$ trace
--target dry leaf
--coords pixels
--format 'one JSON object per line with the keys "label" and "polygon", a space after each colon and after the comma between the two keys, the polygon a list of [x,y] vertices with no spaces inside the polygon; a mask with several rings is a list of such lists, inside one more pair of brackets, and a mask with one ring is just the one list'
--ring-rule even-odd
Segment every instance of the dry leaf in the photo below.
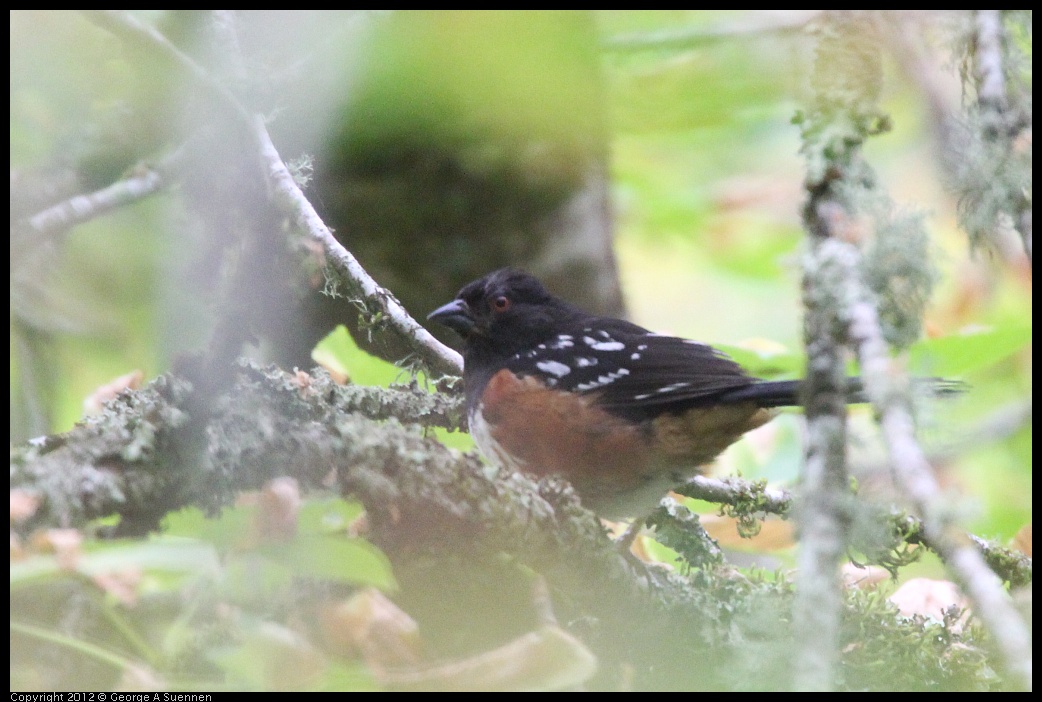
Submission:
{"label": "dry leaf", "polygon": [[106,384],[99,387],[84,400],[84,414],[91,415],[100,413],[105,403],[114,399],[125,390],[135,390],[139,388],[144,377],[144,373],[139,370],[135,370],[130,373],[118,377]]}
{"label": "dry leaf", "polygon": [[844,587],[849,589],[854,588],[866,590],[873,590],[881,583],[890,579],[890,575],[887,570],[879,566],[859,566],[848,562],[841,567],[841,577]]}
{"label": "dry leaf", "polygon": [[33,515],[37,509],[40,503],[40,497],[25,490],[19,489],[10,489],[10,520],[12,524],[24,521]]}
{"label": "dry leaf", "polygon": [[898,607],[902,615],[909,617],[919,615],[931,618],[937,621],[944,621],[946,610],[954,606],[962,610],[958,625],[952,629],[959,631],[969,615],[967,600],[953,582],[923,578],[914,578],[906,582],[888,599]]}
{"label": "dry leaf", "polygon": [[417,623],[393,602],[375,588],[365,588],[348,599],[327,607],[323,614],[321,623],[328,646],[342,657],[362,657],[375,673],[387,668],[418,664],[420,657],[422,645]]}
{"label": "dry leaf", "polygon": [[768,552],[791,548],[795,543],[795,531],[792,522],[784,520],[778,517],[770,516],[762,522],[760,532],[752,538],[742,538],[738,533],[737,520],[731,517],[710,514],[698,516],[707,533],[719,543],[721,547]]}
{"label": "dry leaf", "polygon": [[1011,542],[1012,547],[1019,551],[1030,558],[1032,557],[1032,524],[1028,523],[1019,530]]}
{"label": "dry leaf", "polygon": [[302,501],[298,484],[294,478],[284,476],[269,481],[260,493],[257,502],[257,510],[254,516],[253,533],[257,542],[283,542],[291,540],[297,532],[299,509]]}
{"label": "dry leaf", "polygon": [[98,574],[93,577],[95,584],[122,604],[126,606],[132,606],[136,604],[138,596],[138,588],[143,575],[140,569],[127,569],[124,570]]}
{"label": "dry leaf", "polygon": [[56,557],[60,567],[67,570],[75,570],[80,555],[83,536],[77,529],[49,529],[35,533],[32,540],[32,546],[38,551],[46,553],[53,553]]}

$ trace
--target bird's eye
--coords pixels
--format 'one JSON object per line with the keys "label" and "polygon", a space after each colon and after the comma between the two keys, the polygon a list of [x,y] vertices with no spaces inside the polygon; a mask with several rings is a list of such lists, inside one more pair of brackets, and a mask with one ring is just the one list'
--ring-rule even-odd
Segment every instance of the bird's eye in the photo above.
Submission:
{"label": "bird's eye", "polygon": [[511,302],[508,297],[500,295],[494,298],[492,302],[493,309],[498,312],[504,312],[510,308]]}

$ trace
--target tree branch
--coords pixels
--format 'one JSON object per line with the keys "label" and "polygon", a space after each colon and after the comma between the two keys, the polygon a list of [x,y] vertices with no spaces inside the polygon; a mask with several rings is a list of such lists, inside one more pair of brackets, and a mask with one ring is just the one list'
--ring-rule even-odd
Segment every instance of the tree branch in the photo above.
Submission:
{"label": "tree branch", "polygon": [[[1006,81],[1006,64],[1004,46],[1006,35],[1001,10],[975,10],[974,15],[974,67],[977,80],[977,99],[979,112],[983,121],[984,139],[988,142],[995,142],[1004,152],[1004,156],[1008,159],[1013,156],[1015,149],[1014,142],[1024,125],[1030,125],[1030,118],[1011,108]],[[1021,190],[1010,188],[1010,192],[1006,193],[1008,209],[1014,225],[1019,230],[1029,261],[1032,256],[1032,200]]]}
{"label": "tree branch", "polygon": [[[749,580],[707,560],[690,579],[656,566],[635,573],[607,538],[595,515],[582,508],[572,489],[558,479],[535,480],[521,474],[492,470],[473,454],[461,455],[426,437],[417,426],[457,427],[463,411],[460,400],[409,387],[384,389],[335,385],[323,371],[308,375],[243,363],[227,395],[213,399],[198,463],[182,470],[169,437],[187,423],[185,399],[193,393],[184,380],[164,375],[141,390],[125,392],[94,417],[67,433],[11,449],[11,487],[39,498],[39,507],[30,521],[13,524],[20,535],[42,526],[82,526],[96,517],[115,515],[132,520],[149,511],[151,521],[189,504],[212,512],[276,477],[292,475],[305,490],[336,488],[341,494],[361,500],[367,511],[368,537],[390,557],[403,595],[417,608],[458,600],[464,614],[474,611],[474,602],[456,593],[473,579],[502,607],[504,593],[520,576],[513,567],[488,580],[504,564],[518,563],[545,575],[568,630],[593,648],[604,670],[630,665],[638,671],[667,668],[706,688],[735,685],[737,648],[772,640],[777,647],[763,650],[755,665],[788,663],[791,647],[789,587],[783,582]],[[921,623],[910,623],[887,652],[897,660],[916,660],[915,673],[938,681],[952,675],[937,664],[935,649],[902,645],[924,634]],[[720,497],[745,491],[766,496],[771,509],[788,496],[737,481],[694,480]],[[899,625],[893,612],[847,605],[858,622],[871,627]],[[488,631],[514,615],[501,610],[493,619],[469,623]],[[677,539],[702,539],[681,523]],[[693,650],[704,665],[690,667]]]}
{"label": "tree branch", "polygon": [[[125,13],[114,11],[90,11],[85,14],[92,21],[128,42],[145,48],[164,57],[217,97],[239,117],[253,139],[270,181],[276,206],[308,234],[322,245],[327,259],[345,282],[349,294],[362,302],[370,315],[384,320],[388,330],[403,340],[420,361],[435,375],[459,375],[462,371],[462,359],[458,353],[441,343],[412,318],[390,292],[378,285],[354,257],[334,237],[295,182],[273,143],[261,117],[251,115],[237,98],[205,69],[167,40],[162,34]],[[221,22],[225,33],[233,30],[226,15],[222,15]],[[401,363],[401,358],[389,358],[390,362]]]}
{"label": "tree branch", "polygon": [[[955,528],[952,511],[945,500],[921,448],[914,438],[914,422],[908,405],[906,388],[899,387],[908,381],[896,373],[881,334],[875,309],[862,300],[851,308],[850,335],[856,346],[866,390],[880,417],[880,424],[898,483],[922,516],[924,533],[932,548],[941,556],[953,578],[973,602],[975,612],[988,628],[1007,668],[1023,689],[1031,689],[1031,637],[998,578],[989,568],[970,540]],[[851,280],[855,280],[856,270],[850,269]]]}
{"label": "tree branch", "polygon": [[754,21],[720,23],[707,27],[688,28],[679,30],[642,32],[608,37],[602,41],[602,48],[613,53],[624,54],[644,51],[683,50],[698,48],[717,42],[750,37],[790,34],[802,31],[821,11],[785,11],[784,14],[774,13],[756,17]]}
{"label": "tree branch", "polygon": [[[245,364],[228,396],[218,398],[209,418],[202,463],[174,474],[169,435],[185,424],[184,399],[192,393],[185,382],[165,375],[140,391],[122,393],[103,413],[69,432],[12,451],[11,487],[39,498],[37,513],[17,527],[25,533],[46,523],[77,527],[105,514],[137,519],[142,511],[159,512],[151,520],[190,504],[212,511],[231,503],[242,490],[257,489],[275,477],[290,475],[306,490],[337,488],[341,494],[359,499],[366,508],[367,536],[391,558],[400,584],[436,601],[453,595],[432,596],[431,580],[460,577],[460,567],[495,567],[503,553],[543,574],[570,609],[599,622],[605,641],[639,641],[644,653],[635,654],[616,643],[627,656],[654,657],[656,650],[686,650],[712,639],[722,645],[734,625],[717,613],[714,599],[723,596],[706,582],[697,590],[673,572],[653,568],[635,574],[592,513],[582,508],[573,490],[559,479],[536,480],[518,473],[493,473],[473,454],[462,455],[387,416],[393,407],[410,407],[409,419],[431,426],[455,426],[461,412],[460,401],[414,389],[383,390],[335,385],[323,371],[308,377]],[[729,584],[730,573],[724,570],[710,581],[727,592],[730,605],[742,608],[743,583]],[[641,622],[641,630],[634,633],[632,622]]]}
{"label": "tree branch", "polygon": [[974,58],[978,84],[978,101],[986,111],[999,115],[1005,112],[1008,107],[1003,63],[1002,39],[1003,33],[1001,10],[974,10],[975,31],[976,37]]}
{"label": "tree branch", "polygon": [[[750,481],[732,476],[720,479],[697,476],[683,485],[675,488],[674,492],[692,498],[736,508],[734,516],[739,519],[753,519],[758,515],[775,514],[785,518],[791,516],[798,497],[788,490],[766,488],[766,481]],[[968,538],[974,543],[992,570],[1015,588],[1032,583],[1032,559],[1019,552],[988,541],[971,533]],[[912,536],[890,544],[870,544],[872,550],[897,548],[906,543],[919,544],[936,552],[929,538],[925,536],[922,519],[881,505],[872,519],[876,523],[889,523],[885,533]]]}
{"label": "tree branch", "polygon": [[170,184],[170,175],[178,166],[184,150],[182,146],[154,167],[143,165],[132,175],[92,193],[77,195],[28,217],[28,223],[38,234],[53,235],[154,194]]}
{"label": "tree branch", "polygon": [[[323,246],[327,259],[348,284],[348,296],[362,298],[368,309],[372,308],[387,319],[388,329],[408,344],[411,349],[432,372],[439,375],[461,375],[463,366],[462,357],[436,339],[423,327],[413,319],[388,290],[378,285],[350,252],[337,241],[295,182],[278,153],[261,119],[257,117],[254,128],[274,191],[276,205],[284,212],[290,215],[295,223]],[[402,359],[387,359],[397,363]]]}

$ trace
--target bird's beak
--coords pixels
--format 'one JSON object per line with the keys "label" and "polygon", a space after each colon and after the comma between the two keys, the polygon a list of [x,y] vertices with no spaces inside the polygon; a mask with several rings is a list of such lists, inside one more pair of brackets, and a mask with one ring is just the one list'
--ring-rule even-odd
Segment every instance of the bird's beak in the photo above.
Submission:
{"label": "bird's beak", "polygon": [[476,321],[468,305],[462,300],[456,299],[440,307],[428,315],[427,319],[435,321],[454,330],[465,338],[475,329]]}

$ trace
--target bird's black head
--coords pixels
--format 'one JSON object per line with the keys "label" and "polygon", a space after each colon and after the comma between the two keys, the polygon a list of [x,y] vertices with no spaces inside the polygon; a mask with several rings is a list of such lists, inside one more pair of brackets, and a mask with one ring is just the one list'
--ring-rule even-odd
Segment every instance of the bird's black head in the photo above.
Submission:
{"label": "bird's black head", "polygon": [[505,268],[493,272],[464,286],[453,301],[432,312],[427,318],[449,327],[461,335],[466,343],[465,356],[495,356],[504,358],[541,342],[552,335],[562,321],[583,314],[578,309],[551,295],[535,277],[515,268]]}

